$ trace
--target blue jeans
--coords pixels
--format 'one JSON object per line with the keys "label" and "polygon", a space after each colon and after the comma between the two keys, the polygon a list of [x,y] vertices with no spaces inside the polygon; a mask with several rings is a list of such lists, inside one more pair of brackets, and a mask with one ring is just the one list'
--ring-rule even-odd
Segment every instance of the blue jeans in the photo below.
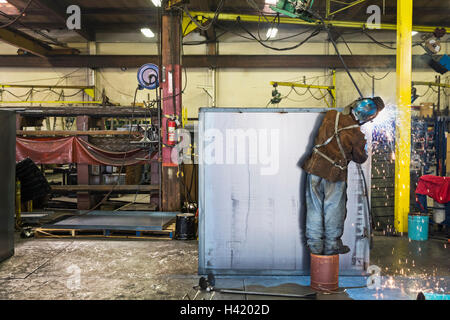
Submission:
{"label": "blue jeans", "polygon": [[306,199],[307,210],[306,225],[306,232],[307,244],[312,254],[321,255],[331,255],[338,254],[339,250],[343,245],[341,240],[344,230],[344,224],[346,216],[346,207],[347,195],[346,193],[347,185],[345,181],[333,183],[312,174],[307,174]]}

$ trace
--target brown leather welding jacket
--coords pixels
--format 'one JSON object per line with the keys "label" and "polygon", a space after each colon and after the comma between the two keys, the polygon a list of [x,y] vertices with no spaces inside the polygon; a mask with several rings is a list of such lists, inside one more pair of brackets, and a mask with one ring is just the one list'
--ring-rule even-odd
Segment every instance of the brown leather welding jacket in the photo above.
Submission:
{"label": "brown leather welding jacket", "polygon": [[[331,182],[347,181],[347,167],[349,162],[353,161],[357,163],[363,163],[367,160],[368,156],[365,151],[366,140],[364,135],[359,127],[344,130],[339,133],[340,141],[347,159],[346,161],[341,152],[336,138],[332,139],[330,143],[317,149],[344,169],[338,167],[321,155],[313,151],[310,157],[304,163],[302,168],[307,172],[323,178]],[[337,111],[333,110],[327,112],[319,129],[318,134],[315,140],[316,145],[324,144],[327,140],[335,134],[335,128]],[[358,124],[352,114],[344,115],[340,113],[338,128],[340,129]]]}

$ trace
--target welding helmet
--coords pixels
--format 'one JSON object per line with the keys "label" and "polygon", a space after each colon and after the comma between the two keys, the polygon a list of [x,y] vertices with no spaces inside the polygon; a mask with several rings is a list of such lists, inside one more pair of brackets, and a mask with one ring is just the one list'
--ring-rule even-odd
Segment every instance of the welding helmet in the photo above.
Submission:
{"label": "welding helmet", "polygon": [[383,100],[379,97],[375,97],[373,98],[369,98],[359,99],[354,102],[348,106],[344,110],[344,114],[348,114],[353,113],[353,114],[360,125],[362,125],[375,119],[378,114],[383,110],[385,106]]}

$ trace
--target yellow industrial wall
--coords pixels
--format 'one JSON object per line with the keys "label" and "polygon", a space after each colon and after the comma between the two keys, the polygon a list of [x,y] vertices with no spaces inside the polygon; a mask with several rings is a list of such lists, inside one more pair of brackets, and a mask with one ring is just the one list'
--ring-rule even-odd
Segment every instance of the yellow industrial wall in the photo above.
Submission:
{"label": "yellow industrial wall", "polygon": [[[297,81],[305,79],[309,84],[332,85],[330,71],[326,67],[319,69],[281,69],[275,68],[255,69],[226,69],[210,70],[206,68],[187,68],[187,84],[182,104],[188,109],[188,117],[196,118],[198,108],[213,105],[213,100],[209,95],[216,97],[216,107],[266,107],[271,98],[272,88],[269,81]],[[0,68],[0,84],[9,83],[58,84],[63,85],[87,85],[92,77],[92,73],[84,68]],[[137,85],[136,78],[137,68],[122,70],[118,68],[99,69],[95,75],[98,98],[103,88],[111,101],[126,105],[132,105],[134,92]],[[280,53],[267,49],[256,43],[221,43],[218,48],[219,54],[334,54],[334,50],[328,43],[309,43],[295,50]],[[144,43],[97,43],[94,49],[97,54],[157,54],[157,48],[154,44]],[[378,71],[366,70],[379,79],[391,71],[383,80],[375,81],[375,93],[383,97],[387,103],[395,103],[396,77],[394,69]],[[357,98],[357,93],[343,69],[337,71],[337,96],[338,106],[343,106]],[[317,100],[308,93],[300,96],[293,91],[278,107],[327,107],[323,100]],[[349,43],[353,54],[395,54],[395,50],[385,49],[373,44],[361,44]],[[352,70],[352,74],[364,94],[368,96],[372,95],[372,80],[361,70]],[[413,81],[434,81],[436,74],[430,69],[413,71]],[[184,54],[206,54],[206,46],[184,46]],[[43,92],[34,94],[33,100],[54,100],[58,98],[56,94]],[[429,89],[427,95],[418,99],[416,103],[436,101],[436,93]],[[17,49],[7,45],[0,44],[0,54],[16,54]],[[154,97],[154,92],[140,91],[137,98],[138,102]],[[4,91],[2,100],[18,100]],[[280,86],[279,91],[285,96],[292,89]],[[25,94],[28,89],[11,89],[17,95]],[[88,51],[85,44],[75,44],[84,54]],[[348,48],[340,43],[341,54],[349,54]],[[417,87],[419,96],[427,91],[427,87]],[[313,90],[315,97],[319,98],[326,92]],[[423,54],[423,49],[415,47],[414,54]],[[80,100],[84,97],[80,94],[69,100]],[[295,43],[283,43],[276,46],[287,47]],[[66,90],[65,95],[73,94],[77,90]],[[297,91],[302,94],[305,90],[298,87]],[[60,78],[69,74],[68,78],[61,80]],[[447,43],[444,49],[449,49]],[[446,97],[442,96],[444,102]]]}

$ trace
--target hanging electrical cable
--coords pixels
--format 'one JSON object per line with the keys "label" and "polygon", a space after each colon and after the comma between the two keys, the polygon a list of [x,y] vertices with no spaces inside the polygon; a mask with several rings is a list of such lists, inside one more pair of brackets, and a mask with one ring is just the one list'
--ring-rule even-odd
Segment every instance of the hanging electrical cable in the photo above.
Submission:
{"label": "hanging electrical cable", "polygon": [[[114,191],[117,186],[120,185],[120,178],[118,178],[116,184],[112,185],[111,189],[97,204],[87,211],[80,214],[81,215],[86,215],[94,211],[98,208],[103,204],[105,203],[105,202]],[[134,119],[137,94],[139,90],[139,86],[138,86],[135,91],[132,108],[132,113],[131,117],[129,121],[128,140],[127,145],[131,145],[132,135],[133,123]],[[125,167],[126,158],[128,154],[129,150],[124,152],[124,156],[122,160],[121,166],[119,168],[119,177],[122,172],[124,167]]]}
{"label": "hanging electrical cable", "polygon": [[[49,40],[49,42],[44,42],[47,44],[51,44],[56,45],[62,47],[68,47],[67,45],[63,43],[41,31],[30,27],[18,21],[15,23],[23,28],[30,30],[35,33]],[[11,20],[16,19],[12,16],[7,14],[2,11],[0,11],[0,15]]]}
{"label": "hanging electrical cable", "polygon": [[290,47],[280,48],[270,46],[261,41],[248,30],[241,22],[240,16],[239,18],[238,16],[236,21],[237,21],[239,26],[252,38],[263,46],[269,49],[271,49],[277,51],[287,51],[299,48],[301,46],[312,38],[320,34],[322,28],[320,27],[315,28],[315,29],[307,38],[303,40],[298,44]]}
{"label": "hanging electrical cable", "polygon": [[21,19],[25,14],[27,10],[31,4],[33,0],[29,0],[29,1],[24,8],[18,15],[16,18],[9,22],[5,24],[0,26],[0,29],[8,27],[12,25]]}
{"label": "hanging electrical cable", "polygon": [[215,12],[213,19],[205,26],[198,22],[191,14],[187,8],[187,5],[181,6],[183,7],[174,6],[174,8],[178,9],[184,12],[199,29],[205,31],[207,30],[214,24],[222,10],[225,2],[225,0],[221,0]]}
{"label": "hanging electrical cable", "polygon": [[[377,78],[374,76],[368,73],[365,68],[361,68],[362,71],[370,78],[374,80],[381,81],[379,80],[383,80],[392,72],[390,71],[389,71],[383,76],[379,78]],[[346,46],[351,56],[353,53],[350,47],[345,39],[341,33],[340,37]]]}
{"label": "hanging electrical cable", "polygon": [[362,33],[368,37],[368,38],[372,40],[372,42],[382,47],[387,49],[396,50],[396,47],[389,46],[377,40],[372,36],[365,30],[362,30]]}

